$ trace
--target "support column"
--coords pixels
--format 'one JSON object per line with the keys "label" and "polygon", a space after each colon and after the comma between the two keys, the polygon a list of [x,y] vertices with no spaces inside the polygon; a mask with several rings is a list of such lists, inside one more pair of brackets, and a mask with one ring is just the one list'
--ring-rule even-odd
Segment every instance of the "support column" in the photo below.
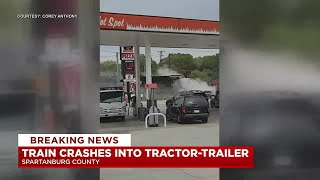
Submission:
{"label": "support column", "polygon": [[[152,83],[152,79],[151,64],[151,47],[150,43],[147,38],[147,40],[145,42],[145,54],[146,64],[145,62],[146,68],[145,74],[146,76],[146,84],[150,84]],[[147,88],[146,92],[146,96],[149,101],[149,91]]]}
{"label": "support column", "polygon": [[140,48],[138,43],[136,43],[134,48],[135,50],[135,70],[136,86],[136,113],[138,116],[138,108],[141,107],[141,99],[140,82],[140,68],[139,53],[140,55],[139,48]]}

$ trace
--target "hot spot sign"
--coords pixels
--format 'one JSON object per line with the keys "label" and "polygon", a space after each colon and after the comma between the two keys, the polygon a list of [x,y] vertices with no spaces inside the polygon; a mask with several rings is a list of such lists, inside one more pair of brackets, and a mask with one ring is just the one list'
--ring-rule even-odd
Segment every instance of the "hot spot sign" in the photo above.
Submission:
{"label": "hot spot sign", "polygon": [[205,34],[218,35],[220,31],[219,22],[213,21],[198,20],[175,18],[159,17],[149,16],[133,15],[110,13],[100,13],[100,30],[118,30],[137,31],[160,32],[183,33],[190,33]]}
{"label": "hot spot sign", "polygon": [[100,15],[100,27],[103,27],[109,29],[118,29],[123,30],[127,29],[127,25],[124,18],[121,18],[112,16],[104,15]]}

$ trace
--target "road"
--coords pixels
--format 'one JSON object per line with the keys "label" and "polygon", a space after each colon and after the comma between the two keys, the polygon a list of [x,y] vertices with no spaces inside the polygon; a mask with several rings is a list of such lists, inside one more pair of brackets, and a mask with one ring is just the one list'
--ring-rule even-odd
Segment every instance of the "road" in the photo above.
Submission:
{"label": "road", "polygon": [[[144,130],[145,126],[144,121],[140,121],[130,115],[130,117],[126,117],[126,121],[122,122],[119,121],[115,119],[105,119],[101,120],[100,129],[101,130],[105,133],[129,133],[132,131]],[[210,109],[210,114],[208,122],[208,124],[217,123],[218,123],[218,119],[219,113],[216,109]],[[158,103],[158,107],[161,113],[165,114],[166,108],[165,101],[159,101]],[[181,125],[177,124],[178,123],[172,121],[168,121],[167,123],[167,127],[169,128],[176,127],[181,127]],[[186,124],[182,125],[185,127],[188,126],[192,126],[196,124],[199,124],[199,122],[191,122],[190,124]],[[159,126],[163,126],[163,118],[159,118]],[[144,106],[146,106],[146,102],[142,102]]]}
{"label": "road", "polygon": [[[214,146],[219,144],[219,111],[213,108],[210,112],[208,123],[204,124],[200,123],[180,124],[169,121],[166,128],[162,127],[163,123],[161,122],[159,127],[149,128],[145,129],[143,121],[136,120],[132,118],[128,118],[125,122],[109,122],[101,123],[100,130],[101,133],[132,133],[132,145],[141,146],[150,145],[148,146],[183,145],[189,146],[196,145],[210,145]],[[161,180],[165,179],[186,180],[218,180],[219,178],[218,169],[187,169],[183,168],[181,169],[101,169],[101,179],[105,180],[109,179],[113,180]],[[165,103],[162,101],[157,103],[161,112],[165,112]]]}

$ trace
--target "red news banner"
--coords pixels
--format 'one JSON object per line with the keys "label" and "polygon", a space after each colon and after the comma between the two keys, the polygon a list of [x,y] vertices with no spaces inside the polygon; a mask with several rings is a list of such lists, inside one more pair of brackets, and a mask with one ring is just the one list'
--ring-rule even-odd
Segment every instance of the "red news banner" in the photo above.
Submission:
{"label": "red news banner", "polygon": [[254,168],[254,158],[253,147],[228,147],[196,146],[191,147],[189,146],[142,146],[131,146],[131,134],[18,134],[18,167],[21,168]]}

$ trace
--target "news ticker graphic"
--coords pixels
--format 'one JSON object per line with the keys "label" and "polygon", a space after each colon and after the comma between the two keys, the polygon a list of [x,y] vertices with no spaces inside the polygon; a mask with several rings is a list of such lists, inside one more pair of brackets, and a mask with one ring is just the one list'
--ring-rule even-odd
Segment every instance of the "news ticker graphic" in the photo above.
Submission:
{"label": "news ticker graphic", "polygon": [[18,134],[18,146],[21,147],[78,147],[85,147],[104,146],[102,147],[109,146],[114,146],[118,147],[127,146],[131,146],[131,134]]}
{"label": "news ticker graphic", "polygon": [[18,134],[18,167],[21,168],[254,168],[254,156],[253,147],[244,147],[200,146],[131,146],[131,134]]}

